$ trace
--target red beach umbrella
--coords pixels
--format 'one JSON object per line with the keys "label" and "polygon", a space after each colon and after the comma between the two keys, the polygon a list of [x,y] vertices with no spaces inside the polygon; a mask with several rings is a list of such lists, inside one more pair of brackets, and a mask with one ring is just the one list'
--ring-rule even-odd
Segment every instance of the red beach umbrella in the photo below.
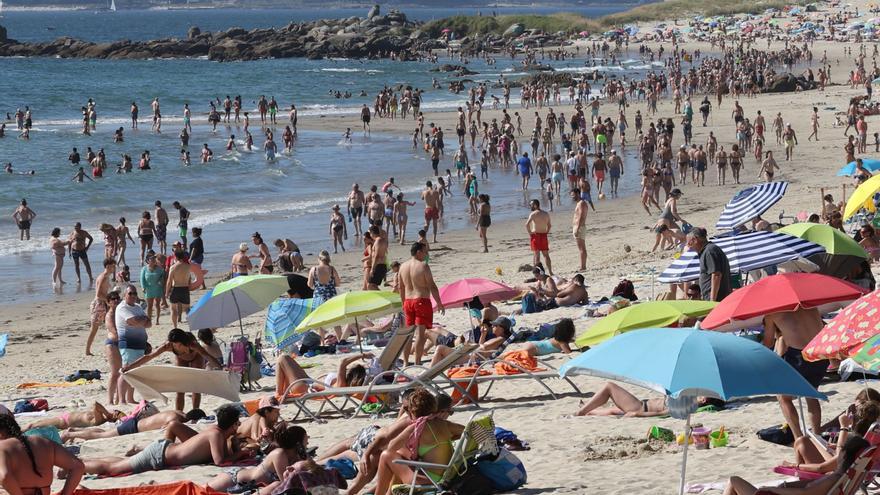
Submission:
{"label": "red beach umbrella", "polygon": [[858,351],[862,344],[874,336],[880,333],[880,291],[875,291],[865,295],[849,305],[831,320],[824,327],[803,350],[803,354],[806,359],[812,361],[824,359],[844,359],[853,355]]}
{"label": "red beach umbrella", "polygon": [[478,297],[483,304],[487,304],[496,301],[509,299],[519,294],[521,292],[504,284],[483,278],[467,278],[442,286],[439,290],[441,301],[446,308],[451,308],[464,306],[471,301],[474,297]]}
{"label": "red beach umbrella", "polygon": [[868,291],[856,285],[831,276],[812,273],[786,273],[766,277],[755,283],[736,290],[716,306],[701,323],[701,328],[719,331],[731,331],[758,325],[767,314],[805,309],[817,308],[823,313],[844,307]]}

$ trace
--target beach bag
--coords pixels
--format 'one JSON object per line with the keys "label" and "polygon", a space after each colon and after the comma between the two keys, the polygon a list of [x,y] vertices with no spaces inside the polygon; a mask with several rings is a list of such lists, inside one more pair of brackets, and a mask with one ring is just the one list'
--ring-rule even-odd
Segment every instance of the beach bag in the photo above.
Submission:
{"label": "beach bag", "polygon": [[786,446],[791,446],[794,441],[794,436],[789,426],[784,424],[782,425],[774,426],[762,429],[757,432],[758,437],[765,441],[776,444]]}
{"label": "beach bag", "polygon": [[498,491],[503,492],[514,490],[524,485],[527,481],[527,476],[525,468],[520,459],[507,449],[502,448],[496,456],[482,456],[478,458],[476,466],[483,476],[487,478],[492,482],[492,486]]}
{"label": "beach bag", "polygon": [[539,310],[534,294],[529,293],[522,297],[521,304],[522,314],[527,314],[539,312]]}
{"label": "beach bag", "polygon": [[495,494],[496,490],[491,480],[482,473],[480,469],[476,467],[476,462],[473,461],[469,463],[464,471],[449,481],[442,484],[443,488],[455,495],[490,495]]}

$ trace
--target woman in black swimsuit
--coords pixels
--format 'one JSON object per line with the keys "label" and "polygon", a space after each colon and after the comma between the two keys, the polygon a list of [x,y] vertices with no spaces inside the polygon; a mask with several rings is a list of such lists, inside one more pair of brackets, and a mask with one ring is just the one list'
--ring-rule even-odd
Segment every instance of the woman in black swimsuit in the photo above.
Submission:
{"label": "woman in black swimsuit", "polygon": [[484,247],[484,253],[488,253],[487,241],[487,230],[491,223],[491,207],[489,203],[489,195],[485,194],[479,194],[480,204],[478,208],[479,216],[477,228]]}
{"label": "woman in black swimsuit", "polygon": [[140,240],[141,250],[141,262],[144,263],[146,251],[151,250],[153,246],[153,240],[155,232],[155,225],[151,218],[150,212],[144,211],[142,215],[142,219],[138,225],[138,236]]}
{"label": "woman in black swimsuit", "polygon": [[[210,362],[214,369],[222,369],[223,365],[200,345],[193,334],[178,328],[174,328],[169,333],[166,342],[154,350],[122,368],[123,373],[143,365],[166,352],[172,352],[175,356],[175,365],[182,367],[201,369],[206,368],[206,362]],[[176,410],[183,410],[185,394],[181,393],[176,393]],[[192,409],[199,409],[201,394],[194,394],[192,396]]]}

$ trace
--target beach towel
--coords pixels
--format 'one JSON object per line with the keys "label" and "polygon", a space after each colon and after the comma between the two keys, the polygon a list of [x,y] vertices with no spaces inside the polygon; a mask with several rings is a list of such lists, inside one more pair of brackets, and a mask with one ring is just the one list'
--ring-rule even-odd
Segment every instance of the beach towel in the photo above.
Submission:
{"label": "beach towel", "polygon": [[[472,402],[472,398],[477,400],[479,396],[478,384],[475,382],[471,384],[469,379],[477,374],[478,366],[473,365],[469,366],[450,369],[447,373],[447,376],[455,381],[458,386],[463,388],[467,387],[466,390],[468,397],[464,397],[458,388],[452,391],[452,398],[454,403],[459,404],[468,404]],[[485,369],[479,369],[479,376],[491,375],[491,372]]]}
{"label": "beach towel", "polygon": [[58,382],[54,383],[38,382],[28,382],[20,384],[15,387],[18,389],[42,388],[65,387],[70,387],[84,385],[90,382],[85,379],[79,379],[72,382]]}
{"label": "beach towel", "polygon": [[501,375],[514,375],[522,373],[522,370],[508,363],[514,363],[526,370],[532,372],[541,372],[547,370],[538,366],[536,358],[529,355],[527,351],[521,350],[508,352],[502,355],[501,359],[508,362],[500,362],[495,364],[495,373]]}
{"label": "beach towel", "polygon": [[87,489],[79,488],[73,491],[73,495],[220,495],[225,493],[212,490],[205,486],[198,485],[191,481],[181,481],[173,483],[135,486],[120,488],[96,489]]}
{"label": "beach towel", "polygon": [[169,400],[163,393],[199,393],[218,397],[235,402],[239,401],[239,386],[241,379],[240,374],[223,371],[216,371],[165,365],[149,365],[133,369],[123,374],[123,378],[146,400],[163,400],[166,404]]}

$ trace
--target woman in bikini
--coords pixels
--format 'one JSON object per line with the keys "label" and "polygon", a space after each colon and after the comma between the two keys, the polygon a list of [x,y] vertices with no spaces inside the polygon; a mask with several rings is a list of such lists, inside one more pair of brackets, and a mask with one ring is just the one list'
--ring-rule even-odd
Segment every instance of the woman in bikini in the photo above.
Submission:
{"label": "woman in bikini", "polygon": [[[437,410],[437,401],[431,393],[424,389],[418,389],[410,395],[408,410],[413,422],[391,441],[380,457],[374,493],[378,495],[390,495],[392,481],[396,479],[405,484],[410,484],[417,475],[411,468],[394,462],[399,459],[408,459],[444,465],[451,459],[454,447],[453,442],[464,434],[464,426],[439,417],[434,414]],[[426,471],[433,482],[440,482],[443,471],[431,469]]]}
{"label": "woman in bikini", "polygon": [[780,169],[777,163],[773,157],[772,151],[767,151],[765,157],[758,175],[759,179],[763,176],[766,182],[772,182],[775,174],[775,170]]}
{"label": "woman in bikini", "polygon": [[660,210],[659,204],[654,199],[654,178],[653,180],[654,170],[650,167],[646,167],[642,175],[643,175],[641,183],[642,189],[642,204],[649,216],[652,215],[648,204],[652,204]]}
{"label": "woman in bikini", "polygon": [[56,417],[41,419],[27,425],[25,431],[37,428],[52,427],[62,430],[70,428],[89,427],[96,427],[109,422],[115,422],[126,415],[120,410],[108,411],[102,404],[95,402],[92,409],[87,411],[82,411],[66,412]]}
{"label": "woman in bikini", "polygon": [[415,202],[404,201],[404,193],[398,193],[396,199],[394,206],[393,218],[394,218],[397,225],[397,229],[399,236],[400,245],[405,245],[405,240],[406,227],[408,220],[407,208],[416,204]]}
{"label": "woman in bikini", "polygon": [[142,213],[142,218],[138,225],[138,234],[140,241],[141,250],[140,251],[140,259],[142,264],[144,263],[145,255],[148,250],[152,250],[155,233],[155,223],[151,220],[151,216],[149,212],[146,211]]}
{"label": "woman in bikini", "polygon": [[[207,362],[218,368],[222,368],[221,364],[200,345],[193,334],[178,328],[174,328],[168,333],[167,341],[152,352],[141,357],[121,369],[122,373],[141,366],[167,352],[172,352],[175,356],[175,365],[180,367],[204,369]],[[176,393],[175,410],[183,411],[185,393]],[[192,393],[192,409],[199,409],[201,394]]]}
{"label": "woman in bikini", "polygon": [[[105,318],[105,325],[107,332],[107,337],[105,341],[105,351],[110,371],[110,377],[108,383],[113,384],[118,383],[119,375],[119,370],[123,364],[118,346],[118,333],[115,324],[115,310],[121,299],[119,292],[115,290],[108,292],[107,299],[108,308]],[[118,400],[116,392],[118,388],[114,386],[108,386],[108,404],[118,404]]]}
{"label": "woman in bikini", "polygon": [[742,158],[740,153],[740,149],[738,145],[733,144],[731,150],[729,157],[729,161],[732,174],[735,184],[740,184],[740,171],[743,167],[743,163]]}
{"label": "woman in bikini", "polygon": [[279,422],[280,418],[280,409],[279,400],[274,396],[265,396],[259,400],[257,411],[242,421],[237,431],[236,436],[240,439],[244,440],[246,444],[258,449],[263,445],[266,445],[275,439],[276,428],[284,423],[283,421]]}
{"label": "woman in bikini", "polygon": [[[315,308],[337,295],[337,288],[342,284],[341,279],[336,269],[330,264],[331,260],[329,252],[325,250],[319,254],[319,265],[311,268],[308,277],[308,287],[314,290],[313,306]],[[337,339],[342,341],[342,330],[340,326],[336,326],[334,329]],[[324,329],[318,329],[323,342],[325,336]]]}
{"label": "woman in bikini", "polygon": [[[590,415],[603,416],[648,417],[662,416],[670,414],[666,402],[667,398],[663,397],[648,399],[639,399],[623,388],[612,382],[606,382],[602,389],[596,393],[589,401],[583,404],[576,414],[578,416]],[[713,405],[723,408],[724,402],[719,399],[700,396],[696,399],[699,406]],[[613,403],[613,407],[602,408],[609,400]]]}
{"label": "woman in bikini", "polygon": [[53,253],[55,261],[52,274],[53,284],[57,284],[59,287],[65,283],[62,278],[61,273],[63,266],[67,248],[71,241],[65,241],[60,239],[61,230],[57,227],[54,227],[51,233],[50,242],[50,247]]}
{"label": "woman in bikini", "polygon": [[864,224],[860,230],[861,239],[858,244],[863,247],[870,257],[872,261],[880,260],[880,242],[877,237],[875,229],[869,224]]}
{"label": "woman in bikini", "polygon": [[308,459],[307,447],[309,438],[304,428],[291,425],[282,429],[275,434],[275,441],[278,447],[270,452],[259,465],[252,467],[234,467],[218,475],[207,484],[213,490],[226,492],[231,490],[237,493],[257,489],[262,485],[267,485],[258,489],[264,493],[270,493],[282,480],[288,467],[300,461]]}
{"label": "woman in bikini", "polygon": [[307,372],[289,354],[281,354],[276,362],[276,391],[275,396],[281,399],[292,394],[300,394],[308,390],[311,382],[319,382],[328,387],[342,388],[350,386],[354,387],[363,385],[367,378],[367,370],[362,364],[352,365],[355,361],[372,359],[373,355],[369,353],[351,355],[341,360],[336,372],[327,373],[314,380],[310,378]]}
{"label": "woman in bikini", "polygon": [[[66,474],[65,482],[58,495],[71,495],[81,480],[84,472],[84,464],[62,446],[50,440],[35,436],[24,436],[14,417],[10,414],[0,415],[0,470],[4,472],[3,485],[7,491],[29,495],[50,495],[54,468],[59,466]],[[11,491],[9,487],[15,487],[15,492]]]}
{"label": "woman in bikini", "polygon": [[126,219],[123,217],[119,217],[119,225],[115,228],[117,241],[116,240],[117,258],[117,263],[121,266],[125,265],[125,253],[127,249],[127,240],[133,243],[135,242],[130,233],[130,231],[126,224]]}
{"label": "woman in bikini", "polygon": [[478,210],[479,214],[477,227],[483,246],[483,253],[489,253],[487,245],[488,241],[487,236],[487,231],[491,224],[491,214],[490,197],[486,194],[480,194],[479,196],[480,204]]}

